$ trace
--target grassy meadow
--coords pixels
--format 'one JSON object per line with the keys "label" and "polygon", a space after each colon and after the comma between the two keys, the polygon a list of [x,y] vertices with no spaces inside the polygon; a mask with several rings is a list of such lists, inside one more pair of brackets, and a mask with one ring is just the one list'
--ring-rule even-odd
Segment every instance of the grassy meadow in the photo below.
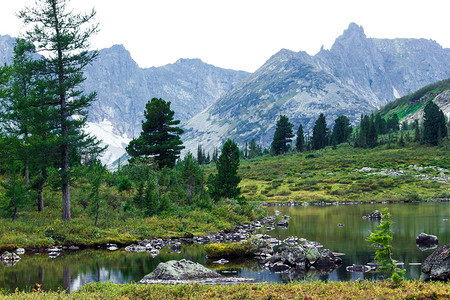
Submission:
{"label": "grassy meadow", "polygon": [[[347,144],[339,145],[335,151],[330,147],[317,151],[302,153],[294,153],[278,156],[264,156],[249,160],[245,160],[241,163],[240,174],[243,179],[241,183],[242,192],[248,200],[267,202],[340,202],[359,201],[363,202],[402,201],[419,201],[438,198],[450,198],[449,183],[442,183],[432,180],[422,180],[421,175],[438,176],[441,171],[426,167],[432,166],[450,169],[450,146],[448,142],[439,147],[431,147],[415,144],[410,144],[405,147],[388,149],[386,145],[380,146],[373,149],[354,148]],[[383,169],[404,170],[405,174],[398,176],[370,175]],[[364,167],[374,168],[378,171],[368,172],[357,172],[353,171]],[[419,172],[409,168],[410,165],[421,166],[425,168]]]}

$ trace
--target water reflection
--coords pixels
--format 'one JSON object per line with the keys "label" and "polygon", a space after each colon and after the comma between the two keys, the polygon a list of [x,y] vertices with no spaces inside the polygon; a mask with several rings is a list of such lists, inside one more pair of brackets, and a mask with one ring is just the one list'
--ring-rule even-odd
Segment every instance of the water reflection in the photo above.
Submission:
{"label": "water reflection", "polygon": [[271,216],[278,209],[281,213],[277,218],[279,221],[284,214],[290,216],[289,225],[286,229],[275,226],[274,230],[266,231],[264,227],[259,231],[282,240],[290,236],[296,236],[319,242],[332,251],[344,253],[342,266],[330,273],[316,271],[275,274],[263,269],[256,260],[235,260],[225,265],[215,264],[206,258],[202,244],[182,245],[181,253],[176,253],[167,248],[163,248],[158,256],[154,257],[149,253],[128,253],[122,250],[111,252],[104,250],[90,250],[74,252],[63,252],[58,258],[50,259],[47,254],[31,255],[24,255],[16,265],[7,267],[0,263],[0,288],[12,291],[16,289],[30,291],[36,287],[36,283],[41,284],[44,290],[66,289],[69,293],[79,288],[87,282],[108,281],[119,283],[138,281],[147,274],[154,270],[159,263],[174,259],[178,260],[184,258],[204,264],[209,268],[214,269],[226,276],[237,275],[254,278],[264,281],[279,282],[313,280],[343,281],[361,279],[378,279],[380,275],[373,273],[351,273],[346,271],[345,267],[354,264],[365,264],[373,260],[374,250],[365,240],[371,231],[376,230],[377,222],[362,219],[363,216],[374,210],[389,207],[393,221],[393,248],[394,258],[405,263],[407,278],[419,279],[421,275],[420,266],[408,264],[422,262],[433,250],[422,251],[415,245],[415,238],[422,232],[438,236],[440,246],[450,242],[450,236],[448,219],[450,215],[450,203],[418,203],[413,204],[359,205],[316,207],[318,206],[269,208]]}

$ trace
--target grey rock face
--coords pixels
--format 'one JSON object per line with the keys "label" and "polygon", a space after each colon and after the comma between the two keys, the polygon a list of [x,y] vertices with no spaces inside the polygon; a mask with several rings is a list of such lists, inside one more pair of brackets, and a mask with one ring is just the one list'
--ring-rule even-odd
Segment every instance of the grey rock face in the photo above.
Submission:
{"label": "grey rock face", "polygon": [[450,244],[447,244],[434,251],[431,255],[427,257],[423,263],[421,268],[422,272],[429,275],[430,279],[441,280],[450,280]]}
{"label": "grey rock face", "polygon": [[355,124],[359,119],[361,114],[371,113],[374,109],[398,97],[417,90],[425,85],[450,77],[450,49],[444,49],[434,41],[419,39],[375,39],[366,37],[362,28],[355,24],[350,24],[349,28],[337,39],[330,50],[322,50],[313,57],[304,52],[294,52],[284,49],[274,55],[262,66],[207,109],[194,117],[184,126],[186,132],[183,137],[187,149],[194,149],[201,143],[208,152],[214,147],[220,146],[228,137],[243,145],[253,138],[264,147],[268,147],[272,140],[276,122],[280,114],[287,115],[296,128],[302,123],[306,135],[311,130],[320,113],[324,113],[327,119],[327,124],[331,125],[338,116],[345,115]]}
{"label": "grey rock face", "polygon": [[143,116],[146,103],[153,97],[162,98],[167,101],[171,101],[171,107],[175,112],[175,118],[179,119],[184,122],[208,106],[249,74],[245,72],[223,69],[204,63],[198,59],[181,59],[173,64],[145,69],[140,68],[132,58],[129,52],[120,44],[107,49],[100,50],[99,57],[91,66],[87,67],[85,74],[87,78],[82,87],[86,92],[96,91],[98,95],[98,100],[94,102],[89,111],[89,121],[98,123],[104,120],[109,120],[118,134],[133,137],[140,133]]}

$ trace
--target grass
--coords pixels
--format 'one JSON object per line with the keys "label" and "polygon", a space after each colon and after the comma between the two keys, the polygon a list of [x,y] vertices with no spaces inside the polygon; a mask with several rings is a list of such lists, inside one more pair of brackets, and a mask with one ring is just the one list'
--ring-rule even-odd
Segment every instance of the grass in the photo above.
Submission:
{"label": "grass", "polygon": [[[293,153],[273,157],[268,155],[241,162],[239,174],[242,178],[240,185],[244,195],[250,205],[240,205],[234,200],[223,201],[209,208],[178,206],[174,200],[171,211],[150,217],[144,217],[139,212],[125,211],[120,206],[133,196],[134,191],[119,192],[115,186],[103,188],[104,199],[100,213],[98,228],[94,226],[94,218],[85,203],[86,197],[81,184],[72,186],[72,221],[64,222],[60,220],[61,214],[60,193],[46,188],[44,213],[35,212],[33,208],[20,212],[18,218],[12,223],[10,219],[0,218],[0,250],[11,250],[19,247],[30,248],[44,248],[53,245],[81,245],[92,246],[109,243],[126,244],[153,237],[181,237],[187,235],[203,235],[221,230],[226,230],[262,217],[265,212],[259,205],[263,202],[345,202],[354,201],[371,202],[394,201],[419,201],[427,199],[450,197],[449,184],[428,180],[421,180],[418,175],[439,176],[440,171],[430,168],[434,166],[450,169],[449,153],[450,144],[447,140],[440,147],[431,147],[408,143],[406,147],[389,149],[385,146],[369,149],[354,148],[348,145],[339,145],[336,150],[329,148],[307,153]],[[403,169],[408,171],[405,175],[394,177],[368,174],[354,171],[363,167],[369,167],[379,169]],[[425,167],[421,172],[414,172],[408,168],[409,164]],[[206,174],[215,172],[215,168],[212,164],[204,168]]]}
{"label": "grass", "polygon": [[[170,238],[194,235],[199,236],[222,230],[231,229],[237,226],[262,217],[265,212],[257,205],[252,204],[243,206],[232,200],[219,202],[210,210],[193,207],[180,209],[167,215],[158,215],[146,218],[133,216],[128,217],[118,214],[109,214],[108,218],[102,217],[98,227],[93,226],[93,218],[84,215],[80,215],[74,218],[69,222],[63,222],[59,217],[61,213],[57,209],[43,215],[36,212],[25,212],[16,220],[12,222],[8,219],[0,219],[0,251],[16,249],[20,247],[27,248],[44,248],[54,245],[79,245],[92,246],[109,243],[127,244],[140,240],[155,237]],[[187,227],[182,226],[184,221]]]}
{"label": "grass", "polygon": [[450,295],[450,284],[441,282],[424,283],[419,281],[402,281],[399,286],[394,286],[388,281],[362,281],[358,280],[349,282],[308,282],[281,284],[243,284],[228,286],[211,286],[195,284],[171,285],[144,285],[132,283],[128,284],[114,284],[110,282],[90,284],[86,284],[79,290],[67,295],[66,291],[54,292],[37,291],[33,293],[26,293],[18,292],[11,294],[0,295],[2,299],[118,299],[448,299]]}
{"label": "grass", "polygon": [[[389,149],[385,146],[369,149],[354,148],[345,144],[339,145],[338,149],[332,151],[331,147],[318,151],[303,153],[293,153],[273,157],[268,155],[254,159],[242,161],[239,172],[242,179],[241,186],[243,194],[248,200],[270,202],[341,202],[356,201],[369,202],[421,200],[444,197],[449,197],[449,184],[429,180],[423,181],[417,176],[423,174],[438,177],[440,172],[432,169],[425,169],[421,172],[414,172],[407,167],[410,165],[425,166],[435,166],[450,169],[450,162],[448,158],[450,154],[450,145],[448,141],[440,147],[432,147],[410,144],[403,148]],[[378,175],[372,175],[352,171],[363,167],[369,167],[379,169],[401,169],[406,170],[407,174],[395,177]]]}

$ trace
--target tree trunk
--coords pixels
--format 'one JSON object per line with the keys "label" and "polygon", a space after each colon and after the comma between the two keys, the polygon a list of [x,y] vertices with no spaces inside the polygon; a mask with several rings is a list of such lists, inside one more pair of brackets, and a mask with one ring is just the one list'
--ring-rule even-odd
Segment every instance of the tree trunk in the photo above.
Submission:
{"label": "tree trunk", "polygon": [[68,149],[68,145],[64,144],[62,147],[62,190],[63,212],[63,220],[70,220],[71,218],[70,210],[70,206],[69,173],[69,168]]}
{"label": "tree trunk", "polygon": [[54,27],[57,46],[57,63],[56,63],[58,79],[59,98],[60,104],[61,140],[62,138],[61,149],[61,168],[62,176],[61,174],[62,184],[62,202],[63,220],[71,220],[70,209],[70,191],[69,186],[70,182],[69,167],[69,140],[68,142],[69,132],[67,110],[67,101],[66,97],[67,95],[64,87],[66,83],[64,66],[63,61],[63,49],[61,33],[61,27],[57,6],[57,1],[51,1],[52,8],[54,15],[54,23],[51,25]]}
{"label": "tree trunk", "polygon": [[41,172],[42,178],[39,183],[38,188],[38,204],[37,202],[39,212],[43,212],[44,208],[43,195],[43,188],[48,177],[47,170],[46,172],[46,167],[43,167]]}
{"label": "tree trunk", "polygon": [[97,187],[96,194],[97,204],[96,211],[95,226],[97,227],[98,218],[99,212],[99,206],[100,202],[99,195],[99,191]]}

